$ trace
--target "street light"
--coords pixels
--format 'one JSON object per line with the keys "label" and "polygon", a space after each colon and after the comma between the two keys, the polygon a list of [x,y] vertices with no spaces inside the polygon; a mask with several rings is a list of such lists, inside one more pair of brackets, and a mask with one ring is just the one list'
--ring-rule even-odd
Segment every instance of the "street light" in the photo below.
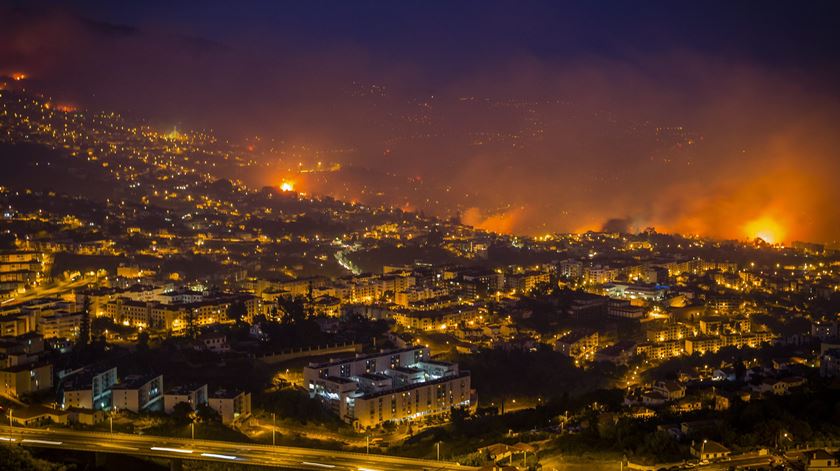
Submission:
{"label": "street light", "polygon": [[189,415],[190,420],[191,434],[191,439],[194,440],[195,438],[195,421],[197,417],[196,411],[192,411]]}

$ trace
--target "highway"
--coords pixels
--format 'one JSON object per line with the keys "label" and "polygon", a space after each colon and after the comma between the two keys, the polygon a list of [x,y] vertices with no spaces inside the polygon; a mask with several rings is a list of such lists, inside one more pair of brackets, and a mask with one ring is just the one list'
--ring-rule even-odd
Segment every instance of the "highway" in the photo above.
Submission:
{"label": "highway", "polygon": [[85,287],[96,282],[96,278],[83,277],[74,281],[57,283],[36,287],[29,290],[24,294],[16,297],[7,299],[0,303],[3,307],[8,307],[41,298],[60,296],[71,291]]}
{"label": "highway", "polygon": [[146,456],[161,458],[211,461],[231,464],[235,463],[300,470],[373,471],[420,471],[477,470],[477,468],[465,466],[450,462],[415,459],[386,455],[357,453],[327,450],[205,440],[192,440],[157,436],[85,432],[70,430],[48,430],[5,426],[0,434],[0,446],[14,444],[26,447],[49,448],[93,452]]}

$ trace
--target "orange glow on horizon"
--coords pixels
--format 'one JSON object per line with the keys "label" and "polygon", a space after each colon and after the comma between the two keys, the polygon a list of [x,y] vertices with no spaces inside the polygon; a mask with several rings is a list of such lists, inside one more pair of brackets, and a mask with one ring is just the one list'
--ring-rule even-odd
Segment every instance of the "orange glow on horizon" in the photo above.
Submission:
{"label": "orange glow on horizon", "polygon": [[783,226],[776,220],[769,216],[763,216],[749,221],[744,227],[744,231],[747,236],[751,238],[760,238],[766,242],[772,244],[777,244],[783,242],[786,232]]}
{"label": "orange glow on horizon", "polygon": [[58,104],[55,106],[55,110],[67,113],[71,112],[75,112],[77,110],[76,106],[75,106],[71,104]]}
{"label": "orange glow on horizon", "polygon": [[291,181],[283,181],[280,186],[280,190],[284,192],[293,192],[295,188],[295,183]]}
{"label": "orange glow on horizon", "polygon": [[15,72],[11,74],[11,78],[16,81],[24,80],[28,78],[28,75],[24,73],[19,72]]}

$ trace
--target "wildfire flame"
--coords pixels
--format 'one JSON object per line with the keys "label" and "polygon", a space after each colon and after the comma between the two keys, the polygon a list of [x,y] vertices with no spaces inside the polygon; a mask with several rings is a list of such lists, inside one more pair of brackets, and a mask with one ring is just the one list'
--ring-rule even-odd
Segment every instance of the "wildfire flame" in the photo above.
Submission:
{"label": "wildfire flame", "polygon": [[751,238],[759,238],[770,244],[775,244],[780,243],[784,240],[785,230],[781,224],[770,216],[763,216],[750,221],[744,226],[744,231],[747,236]]}

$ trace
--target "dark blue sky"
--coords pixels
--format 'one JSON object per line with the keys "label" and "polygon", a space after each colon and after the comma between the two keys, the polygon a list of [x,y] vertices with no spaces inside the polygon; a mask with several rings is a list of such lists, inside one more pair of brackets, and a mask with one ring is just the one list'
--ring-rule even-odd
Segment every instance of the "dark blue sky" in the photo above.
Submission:
{"label": "dark blue sky", "polygon": [[[840,23],[840,2],[824,1],[793,2],[723,1],[684,2],[664,1],[584,1],[579,2],[493,1],[287,1],[265,0],[180,2],[154,0],[139,2],[90,1],[68,2],[43,2],[97,20],[209,39],[227,45],[283,50],[318,50],[347,44],[364,50],[376,61],[412,62],[428,74],[430,80],[444,80],[491,67],[502,56],[526,53],[546,60],[565,61],[586,55],[623,59],[659,51],[685,50],[773,67],[794,69],[816,79],[837,78],[840,60],[836,38]],[[30,6],[40,2],[19,2]]]}

